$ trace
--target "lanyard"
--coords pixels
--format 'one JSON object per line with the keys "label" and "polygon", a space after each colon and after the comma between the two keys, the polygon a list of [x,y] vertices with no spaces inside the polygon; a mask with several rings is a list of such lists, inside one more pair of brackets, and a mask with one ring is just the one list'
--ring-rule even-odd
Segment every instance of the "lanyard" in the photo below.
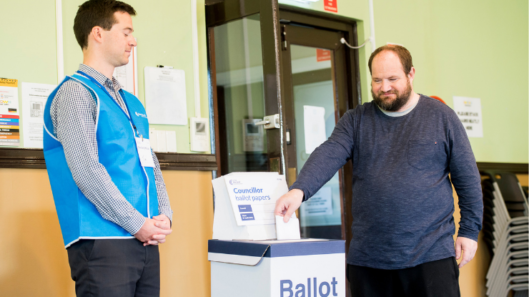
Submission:
{"label": "lanyard", "polygon": [[132,116],[130,116],[130,110],[126,101],[124,98],[125,97],[121,89],[119,92],[126,107],[128,112],[128,115],[124,112],[117,102],[117,101],[113,99],[113,98],[105,87],[104,87],[96,80],[91,76],[80,70],[76,71],[83,76],[84,76],[94,83],[112,99],[114,100],[112,100],[127,116],[133,127],[136,134],[143,139],[143,136],[138,132]]}

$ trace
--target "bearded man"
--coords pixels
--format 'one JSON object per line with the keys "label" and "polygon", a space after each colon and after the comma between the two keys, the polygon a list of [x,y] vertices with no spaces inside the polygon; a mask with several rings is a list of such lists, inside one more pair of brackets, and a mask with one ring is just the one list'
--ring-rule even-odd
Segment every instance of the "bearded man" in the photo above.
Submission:
{"label": "bearded man", "polygon": [[[409,51],[402,46],[386,45],[374,51],[369,60],[373,100],[347,112],[339,121],[330,138],[312,153],[289,192],[277,200],[275,214],[283,216],[285,223],[300,205],[314,194],[351,158],[353,165],[352,238],[347,258],[347,275],[353,296],[441,296],[445,297],[460,296],[458,278],[460,269],[473,258],[477,249],[477,241],[482,222],[483,207],[479,173],[465,129],[452,109],[439,101],[414,92],[412,83],[415,77],[415,71]],[[453,215],[454,209],[452,184],[458,194],[461,218],[458,236],[454,246],[453,236],[455,229]],[[455,262],[462,257],[461,263]]]}

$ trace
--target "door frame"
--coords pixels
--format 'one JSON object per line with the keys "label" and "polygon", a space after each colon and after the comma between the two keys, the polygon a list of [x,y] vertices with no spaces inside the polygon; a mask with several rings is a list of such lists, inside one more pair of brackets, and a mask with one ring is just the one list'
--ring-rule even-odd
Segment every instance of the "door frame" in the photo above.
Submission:
{"label": "door frame", "polygon": [[[334,51],[332,63],[334,63],[333,72],[333,87],[335,98],[335,114],[336,122],[349,110],[361,104],[361,96],[358,51],[348,49],[338,41],[341,35],[350,43],[357,46],[356,22],[345,18],[285,5],[280,5],[280,15],[283,33],[282,47],[283,55],[282,80],[285,90],[285,94],[282,98],[286,110],[285,115],[286,130],[294,126],[293,111],[293,86],[291,74],[290,55],[290,43],[298,45],[326,48]],[[351,160],[339,170],[342,228],[342,238],[346,240],[346,253],[349,249],[349,245],[352,238],[352,176],[353,169]],[[289,169],[287,173],[287,180],[291,181],[295,180],[296,169],[292,170],[290,165],[295,165],[296,148],[292,145],[287,147],[287,164]],[[337,34],[328,40],[310,40],[299,36],[309,34],[310,30],[315,32],[322,31],[329,31]],[[295,139],[295,129],[292,128],[291,139]],[[304,26],[311,27],[311,29],[304,28]],[[288,100],[292,106],[287,104]],[[339,71],[343,75],[338,75]]]}
{"label": "door frame", "polygon": [[[314,71],[313,74],[319,74],[311,80],[323,79],[332,81],[332,87],[334,115],[334,123],[336,124],[349,108],[348,99],[348,92],[346,66],[346,52],[344,46],[338,42],[344,34],[340,31],[332,31],[289,25],[282,25],[285,33],[286,42],[283,48],[284,75],[282,76],[285,93],[284,99],[285,129],[290,132],[290,137],[291,141],[287,148],[287,165],[289,176],[287,176],[290,186],[294,181],[298,170],[297,157],[297,133],[304,127],[296,127],[295,121],[294,92],[295,83],[302,74],[294,75],[291,68],[291,45],[304,46],[315,48],[325,49],[333,51],[331,58],[332,70],[331,77],[325,77],[319,73],[323,71]],[[350,192],[351,184],[344,176],[348,168],[340,168],[338,171],[341,217],[341,239],[347,239],[347,230],[351,229],[347,221],[349,213],[346,209],[349,199],[348,193]]]}
{"label": "door frame", "polygon": [[[268,152],[271,158],[281,158],[281,173],[286,175],[288,181],[292,173],[287,170],[289,152],[286,143],[286,124],[288,120],[283,108],[287,107],[285,96],[286,91],[284,87],[290,78],[285,81],[285,66],[283,62],[283,48],[288,39],[283,36],[283,25],[293,24],[331,31],[340,31],[348,42],[354,46],[358,46],[357,25],[354,19],[277,3],[277,0],[206,0],[206,18],[208,49],[208,75],[210,83],[210,121],[215,131],[212,141],[212,151],[217,157],[218,173],[222,172],[222,163],[227,161],[226,151],[219,139],[226,129],[219,129],[222,121],[222,116],[218,111],[224,107],[220,106],[217,92],[213,27],[260,12],[264,84],[266,115],[280,114],[281,128],[266,131],[269,135],[268,142]],[[362,101],[360,82],[359,55],[357,50],[345,49],[345,45],[339,45],[344,49],[345,69],[347,77],[341,92],[346,93],[345,100],[337,100],[337,118],[341,118],[346,111],[360,105]],[[352,163],[350,160],[340,171],[340,189],[342,205],[342,211],[343,237],[346,241],[346,252],[352,237],[352,188]],[[344,98],[336,94],[338,98]]]}
{"label": "door frame", "polygon": [[[218,171],[213,175],[220,176],[223,171],[223,163],[227,162],[227,151],[225,143],[221,143],[220,139],[225,139],[225,130],[219,131],[223,121],[223,113],[219,113],[220,103],[217,92],[215,60],[215,46],[214,27],[255,14],[260,13],[261,39],[263,66],[263,74],[265,115],[281,114],[283,90],[281,86],[281,32],[279,18],[279,5],[277,0],[206,0],[205,4],[208,52],[208,75],[210,83],[209,101],[212,108],[210,112],[210,121],[214,135],[211,140],[212,151],[217,157],[217,163]],[[280,163],[280,173],[285,173],[285,164],[284,137],[283,124],[280,129],[267,130],[267,153],[270,159],[278,159]],[[270,161],[267,168],[271,169]]]}

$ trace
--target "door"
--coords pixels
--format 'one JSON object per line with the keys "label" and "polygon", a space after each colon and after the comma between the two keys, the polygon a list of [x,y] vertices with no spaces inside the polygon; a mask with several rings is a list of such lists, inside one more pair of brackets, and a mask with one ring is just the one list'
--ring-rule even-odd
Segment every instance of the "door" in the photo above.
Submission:
{"label": "door", "polygon": [[[356,25],[351,21],[286,6],[277,6],[277,1],[271,0],[248,1],[238,0],[225,0],[206,7],[209,51],[208,60],[211,88],[210,94],[214,112],[212,116],[215,129],[215,148],[221,175],[232,172],[275,171],[285,174],[290,185],[295,181],[297,175],[315,147],[328,138],[338,120],[348,110],[359,103],[357,53],[346,49],[339,39],[344,38],[354,45]],[[352,166],[349,162],[309,202],[304,204],[299,213],[303,237],[351,240],[352,217],[350,213],[352,193],[351,186]],[[276,115],[277,125],[264,125],[267,121],[266,117]],[[274,118],[268,118],[269,123],[275,123]]]}
{"label": "door", "polygon": [[[280,29],[277,16],[278,7],[277,0],[225,0],[214,2],[206,7],[206,20],[208,28],[208,63],[212,89],[210,93],[214,113],[213,115],[216,137],[214,146],[220,175],[232,172],[261,171],[275,171],[283,174],[285,165],[282,141],[282,127],[280,123],[281,90],[279,83],[280,64],[276,63],[280,58],[279,49]],[[273,116],[278,115],[267,126],[265,116]]]}
{"label": "door", "polygon": [[[347,85],[346,50],[339,40],[345,36],[344,32],[333,30],[324,30],[290,22],[282,26],[284,38],[282,53],[283,69],[283,78],[285,89],[285,118],[286,130],[290,140],[287,144],[289,180],[292,183],[315,148],[330,136],[337,122],[349,107],[347,99],[349,91]],[[351,186],[350,181],[345,179],[345,171],[341,169],[309,200],[301,205],[299,213],[302,238],[312,238],[346,239],[351,225],[346,217],[349,213],[346,207],[350,205],[351,196],[348,195]]]}

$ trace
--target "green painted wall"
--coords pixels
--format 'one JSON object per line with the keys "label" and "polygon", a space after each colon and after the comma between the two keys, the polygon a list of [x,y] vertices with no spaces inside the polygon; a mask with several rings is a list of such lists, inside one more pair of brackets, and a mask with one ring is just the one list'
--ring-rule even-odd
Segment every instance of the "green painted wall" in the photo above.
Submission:
{"label": "green painted wall", "polygon": [[[57,84],[56,35],[55,16],[55,0],[23,0],[21,1],[3,1],[0,10],[0,78],[18,79],[18,87],[19,109],[22,106],[21,96],[22,82]],[[20,123],[21,127],[23,122],[21,109],[18,110],[21,117]],[[23,144],[23,130],[20,135],[21,146]],[[44,19],[43,15],[50,16]]]}
{"label": "green painted wall", "polygon": [[[23,82],[57,84],[56,33],[55,0],[23,0],[21,1],[3,1],[0,16],[0,77],[13,78]],[[175,1],[165,0],[149,1],[132,0],[127,2],[136,9],[137,15],[133,20],[135,31],[134,35],[138,41],[138,83],[139,99],[144,103],[144,85],[143,70],[145,66],[169,65],[177,69],[183,69],[186,74],[187,110],[188,117],[195,117],[193,51],[192,40],[191,1]],[[73,22],[78,6],[85,0],[63,0],[64,73],[69,75],[75,72],[82,61],[82,53],[73,33]],[[198,17],[199,67],[200,79],[201,117],[209,117],[207,74],[207,57],[204,0],[197,0]],[[177,152],[182,153],[190,153],[189,126],[151,125],[155,129],[177,131]]]}
{"label": "green painted wall", "polygon": [[[466,1],[404,0],[400,1],[384,0],[373,0],[376,38],[376,46],[382,46],[388,42],[401,44],[408,48],[412,54],[416,70],[415,91],[427,95],[436,95],[442,98],[452,107],[452,96],[461,96],[481,98],[483,120],[484,138],[470,138],[477,161],[488,162],[528,163],[528,1],[482,1],[472,0]],[[359,43],[370,36],[368,4],[367,0],[338,0],[338,14],[358,20]],[[364,103],[371,100],[367,62],[371,49],[369,44],[367,49],[359,50],[363,99]],[[291,0],[279,0],[280,3],[323,11],[323,1],[307,5]]]}
{"label": "green painted wall", "polygon": [[[131,0],[125,1],[135,8],[137,15],[133,17],[134,35],[137,39],[138,85],[139,99],[144,103],[144,70],[145,66],[167,65],[172,66],[176,69],[184,69],[186,76],[187,112],[188,117],[195,117],[194,90],[194,78],[191,9],[191,1],[176,1],[164,0],[150,1]],[[64,45],[65,55],[65,75],[75,72],[82,61],[82,54],[73,32],[73,22],[78,7],[85,0],[69,0],[63,2]],[[207,57],[204,0],[197,0],[199,56],[200,79],[201,117],[208,118],[209,114],[207,76]],[[151,125],[152,128],[159,130],[171,130],[176,131],[177,139],[177,153],[196,153],[190,151],[189,134],[189,126],[159,125]]]}
{"label": "green painted wall", "polygon": [[[55,9],[55,0],[22,0],[20,1],[3,1],[1,6],[0,15],[0,77],[18,79],[20,88],[20,82],[30,82],[52,84],[56,84],[57,71],[56,50]],[[50,16],[45,18],[41,16]]]}
{"label": "green painted wall", "polygon": [[[400,1],[374,0],[375,26],[377,47],[389,42],[403,44],[411,51],[417,72],[415,90],[426,95],[438,95],[452,107],[452,96],[464,96],[481,98],[483,110],[484,138],[471,138],[471,143],[478,161],[528,163],[528,5],[527,1],[462,1],[406,0]],[[0,21],[0,77],[14,78],[26,82],[55,84],[57,75],[55,27],[55,0],[22,0],[3,3]],[[149,1],[131,0],[138,13],[133,20],[138,41],[138,76],[140,100],[144,100],[143,67],[160,64],[172,66],[186,71],[187,108],[188,116],[194,116],[194,99],[190,1],[173,1],[167,0]],[[75,71],[82,60],[81,52],[75,40],[72,29],[75,12],[82,0],[63,1],[65,73],[69,74]],[[205,0],[198,0],[198,20],[200,67],[201,116],[208,117],[208,102],[206,36],[203,4]],[[338,0],[338,14],[358,21],[359,42],[370,36],[368,0]],[[369,73],[366,65],[372,46],[368,44],[366,48],[359,50],[362,91],[363,102],[370,101]],[[169,129],[177,131],[178,153],[189,153],[189,130],[187,126],[167,126],[153,125],[157,129]],[[292,5],[323,11],[323,1],[311,4],[301,4],[293,0],[281,0],[280,3]]]}

